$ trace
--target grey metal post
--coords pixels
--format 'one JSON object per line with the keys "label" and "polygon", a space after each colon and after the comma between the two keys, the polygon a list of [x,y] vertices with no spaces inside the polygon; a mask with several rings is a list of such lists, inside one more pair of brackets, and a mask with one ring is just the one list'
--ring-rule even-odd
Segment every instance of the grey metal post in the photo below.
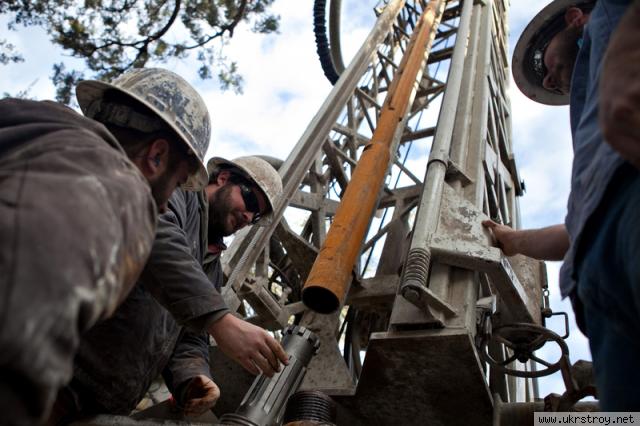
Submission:
{"label": "grey metal post", "polygon": [[470,20],[473,3],[467,0],[463,5],[458,33],[456,37],[456,43],[450,65],[446,91],[442,105],[437,129],[430,155],[424,182],[423,190],[414,228],[414,232],[401,284],[401,294],[408,300],[417,305],[421,304],[422,289],[426,288],[428,270],[430,262],[429,240],[438,223],[444,180],[448,164],[459,94],[463,76],[464,62],[470,28]]}

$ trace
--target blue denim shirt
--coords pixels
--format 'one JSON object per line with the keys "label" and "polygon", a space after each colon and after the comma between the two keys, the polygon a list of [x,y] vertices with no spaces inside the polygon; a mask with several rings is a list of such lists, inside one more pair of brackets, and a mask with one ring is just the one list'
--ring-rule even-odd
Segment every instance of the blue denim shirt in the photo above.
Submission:
{"label": "blue denim shirt", "polygon": [[598,0],[583,33],[583,43],[578,54],[571,82],[570,115],[574,154],[571,183],[571,191],[568,202],[568,210],[565,222],[570,238],[571,246],[565,257],[560,273],[560,287],[562,296],[566,297],[576,286],[574,267],[576,260],[576,252],[587,221],[599,205],[606,189],[614,173],[624,162],[619,156],[603,139],[598,123],[598,105],[599,101],[598,86],[602,65],[602,60],[611,35],[631,0]]}

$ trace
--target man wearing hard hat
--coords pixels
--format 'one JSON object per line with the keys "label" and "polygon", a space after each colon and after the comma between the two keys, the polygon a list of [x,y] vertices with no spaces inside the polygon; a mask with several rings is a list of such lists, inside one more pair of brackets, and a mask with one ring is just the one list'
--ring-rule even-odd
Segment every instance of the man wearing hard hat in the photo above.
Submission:
{"label": "man wearing hard hat", "polygon": [[0,412],[1,424],[36,424],[46,420],[58,390],[71,379],[73,359],[82,333],[98,322],[110,316],[134,285],[148,257],[155,234],[157,210],[164,211],[169,197],[178,185],[195,190],[201,189],[208,180],[203,160],[210,139],[210,122],[206,106],[195,90],[178,75],[163,69],[136,69],[123,75],[111,83],[84,81],[77,84],[76,95],[84,116],[60,104],[14,99],[0,100]]}
{"label": "man wearing hard hat", "polygon": [[[563,298],[570,295],[579,326],[589,338],[601,408],[606,411],[636,411],[640,406],[640,395],[636,390],[640,377],[637,362],[640,357],[640,236],[640,172],[628,161],[633,158],[613,149],[614,141],[605,141],[598,119],[601,73],[609,39],[623,17],[635,28],[623,27],[618,31],[638,31],[638,1],[622,0],[556,0],[544,8],[527,26],[516,46],[512,63],[514,79],[524,94],[535,101],[550,105],[561,105],[569,103],[574,153],[571,188],[565,224],[532,230],[517,230],[486,220],[484,225],[492,230],[498,244],[507,255],[519,253],[545,260],[564,260],[560,275],[560,287]],[[624,62],[624,58],[616,57],[618,63]],[[626,75],[622,66],[620,75]]]}
{"label": "man wearing hard hat", "polygon": [[287,363],[288,357],[278,342],[264,330],[232,315],[219,292],[223,280],[220,255],[224,248],[223,237],[231,235],[244,227],[268,221],[282,192],[282,184],[279,173],[266,161],[253,155],[232,160],[213,158],[208,163],[209,183],[201,193],[190,193],[178,189],[169,200],[169,211],[160,217],[156,240],[148,263],[138,284],[112,317],[90,330],[84,336],[75,362],[73,382],[59,393],[51,423],[65,423],[83,416],[104,413],[128,415],[144,396],[152,381],[162,374],[183,414],[190,416],[202,414],[213,406],[221,394],[210,373],[207,332],[213,336],[219,349],[254,375],[262,372],[270,377],[280,369],[279,363]]}

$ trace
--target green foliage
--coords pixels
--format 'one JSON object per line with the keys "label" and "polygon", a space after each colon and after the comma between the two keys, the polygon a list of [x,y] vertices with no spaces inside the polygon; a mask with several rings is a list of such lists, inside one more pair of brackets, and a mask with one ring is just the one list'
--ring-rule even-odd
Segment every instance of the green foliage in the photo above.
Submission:
{"label": "green foliage", "polygon": [[15,53],[15,46],[9,43],[5,40],[0,40],[0,64],[7,65],[5,64],[20,62],[24,61],[21,55]]}
{"label": "green foliage", "polygon": [[[222,51],[238,25],[246,24],[255,32],[267,34],[277,32],[280,18],[269,13],[268,9],[275,0],[0,0],[0,14],[9,18],[8,30],[16,30],[20,26],[41,26],[48,32],[52,41],[62,47],[70,56],[84,59],[87,76],[78,70],[68,69],[64,62],[54,64],[51,78],[56,86],[59,101],[69,103],[75,82],[82,78],[112,79],[130,68],[146,66],[148,62],[163,63],[173,58],[183,59],[194,58],[199,62],[199,75],[203,80],[217,76],[222,89],[230,89],[241,93],[242,80],[236,63],[228,61]],[[10,44],[0,39],[0,65],[18,61],[22,58]]]}
{"label": "green foliage", "polygon": [[67,104],[71,103],[73,93],[73,89],[79,81],[83,78],[83,74],[74,70],[66,71],[64,63],[53,64],[53,74],[51,78],[52,81],[56,87],[56,99],[60,102]]}
{"label": "green foliage", "polygon": [[218,78],[220,82],[221,86],[223,90],[233,89],[235,93],[242,94],[242,76],[238,74],[237,65],[235,62],[231,62],[228,66],[220,70],[218,74]]}
{"label": "green foliage", "polygon": [[256,21],[252,30],[257,33],[264,33],[264,34],[273,32],[277,32],[279,23],[277,17],[271,16],[265,16]]}

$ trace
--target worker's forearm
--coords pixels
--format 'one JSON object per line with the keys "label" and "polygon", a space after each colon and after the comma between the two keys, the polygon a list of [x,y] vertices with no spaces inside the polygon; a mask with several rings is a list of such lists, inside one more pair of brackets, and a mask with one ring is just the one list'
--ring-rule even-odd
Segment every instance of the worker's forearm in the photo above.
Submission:
{"label": "worker's forearm", "polygon": [[548,260],[555,261],[563,259],[569,247],[569,237],[564,224],[560,224],[543,228],[526,230],[518,230],[514,236],[514,245],[517,251],[523,255],[542,260]]}

